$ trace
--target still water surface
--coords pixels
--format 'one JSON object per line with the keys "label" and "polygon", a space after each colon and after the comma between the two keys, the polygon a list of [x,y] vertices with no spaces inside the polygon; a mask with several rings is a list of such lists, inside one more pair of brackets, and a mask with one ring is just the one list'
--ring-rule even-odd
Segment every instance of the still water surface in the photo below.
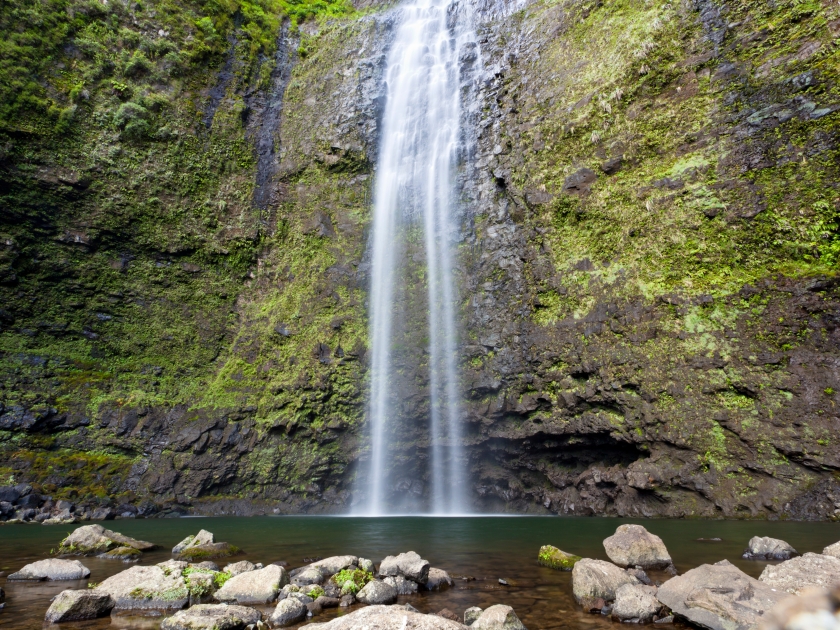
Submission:
{"label": "still water surface", "polygon": [[[103,524],[108,528],[161,545],[163,549],[145,554],[140,564],[153,564],[171,558],[169,551],[179,541],[203,528],[213,532],[217,541],[233,542],[247,553],[234,559],[268,563],[284,559],[292,569],[303,564],[303,558],[350,554],[369,558],[378,564],[384,556],[413,550],[454,577],[470,576],[476,580],[456,579],[456,586],[449,591],[400,597],[400,603],[410,603],[422,612],[437,612],[445,607],[459,615],[469,606],[485,607],[497,603],[512,605],[528,630],[600,630],[621,628],[601,616],[581,613],[571,597],[571,574],[540,567],[536,561],[538,548],[546,543],[585,557],[607,559],[601,542],[625,522],[640,523],[664,540],[680,573],[701,564],[727,559],[756,578],[768,563],[742,560],[740,556],[749,538],[755,535],[778,537],[791,543],[799,552],[820,552],[825,546],[840,540],[840,523],[821,523],[705,521],[540,517],[483,517],[461,518],[411,517],[369,518],[295,516],[240,518],[232,517],[137,520],[122,520]],[[12,629],[41,628],[50,598],[65,588],[84,588],[88,581],[53,583],[8,583],[4,577],[27,563],[48,557],[50,549],[78,525],[22,525],[0,526],[0,586],[6,590],[6,606],[0,613],[0,627]],[[98,621],[62,624],[65,630],[156,629],[161,618],[114,617]],[[81,560],[91,571],[90,581],[99,582],[131,565],[85,557]],[[316,619],[322,622],[348,609],[327,611]],[[722,542],[701,542],[696,539],[720,537]],[[505,579],[510,586],[499,585],[499,577]]]}

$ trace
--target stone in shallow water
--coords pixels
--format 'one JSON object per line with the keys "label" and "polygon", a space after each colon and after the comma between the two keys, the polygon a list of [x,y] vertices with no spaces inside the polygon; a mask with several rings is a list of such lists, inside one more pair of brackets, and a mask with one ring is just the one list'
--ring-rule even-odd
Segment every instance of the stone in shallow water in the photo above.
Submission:
{"label": "stone in shallow water", "polygon": [[619,567],[606,561],[585,558],[575,563],[572,573],[573,594],[578,604],[585,600],[602,599],[608,602],[615,600],[616,590],[626,584],[641,584],[637,579]]}
{"label": "stone in shallow water", "polygon": [[700,626],[714,630],[748,630],[755,627],[764,613],[786,596],[784,592],[773,588],[747,575],[724,559],[713,565],[702,565],[664,583],[657,592],[657,599],[675,613]]}
{"label": "stone in shallow water", "polygon": [[8,576],[8,581],[34,581],[47,580],[54,581],[77,580],[87,578],[90,574],[90,570],[77,560],[55,559],[45,559],[26,565],[19,571]]}
{"label": "stone in shallow water", "polygon": [[288,575],[283,567],[275,565],[270,565],[262,569],[245,572],[230,578],[214,595],[217,600],[224,602],[236,602],[240,604],[267,604],[274,601],[283,587],[289,582]]}
{"label": "stone in shallow water", "polygon": [[309,630],[358,630],[365,628],[380,630],[463,630],[463,626],[458,622],[443,618],[436,615],[426,615],[397,605],[391,606],[376,605],[366,607],[325,623],[309,624],[305,627]]}
{"label": "stone in shallow water", "polygon": [[372,580],[361,589],[356,595],[356,599],[360,602],[371,605],[390,604],[395,602],[398,594],[396,589],[392,586],[382,581],[376,580]]}
{"label": "stone in shallow water", "polygon": [[504,605],[495,605],[484,610],[480,616],[472,623],[470,627],[476,630],[526,630],[525,627],[518,618],[512,607]]}
{"label": "stone in shallow water", "polygon": [[577,561],[581,560],[582,557],[567,553],[551,545],[545,545],[540,548],[538,555],[538,563],[543,566],[558,570],[571,571]]}
{"label": "stone in shallow water", "polygon": [[176,610],[185,607],[189,600],[189,593],[184,579],[179,570],[173,570],[164,563],[157,566],[135,566],[104,580],[94,591],[108,594],[115,600],[115,610]]}
{"label": "stone in shallow water", "polygon": [[125,562],[131,562],[138,561],[143,554],[138,550],[130,547],[122,547],[118,547],[104,553],[96,555],[99,558],[121,560]]}
{"label": "stone in shallow water", "polygon": [[382,581],[394,588],[398,595],[409,595],[417,593],[418,589],[417,583],[406,579],[402,576],[399,575],[395,577],[387,577]]}
{"label": "stone in shallow water", "polygon": [[769,586],[792,594],[796,594],[805,589],[811,587],[830,588],[840,582],[840,558],[819,554],[807,553],[802,556],[790,559],[777,565],[771,565],[766,567],[758,579]]}
{"label": "stone in shallow water", "polygon": [[141,552],[155,549],[156,545],[152,543],[131,538],[120,533],[105,529],[100,525],[95,524],[80,527],[75,530],[61,542],[58,550],[61,555],[89,555],[100,554],[114,548],[121,547],[128,547]]}
{"label": "stone in shallow water", "polygon": [[647,586],[626,584],[616,591],[616,597],[612,612],[613,616],[624,622],[647,623],[653,620],[654,616],[658,614],[662,607],[656,596],[657,588],[653,586]]}
{"label": "stone in shallow water", "polygon": [[430,568],[427,580],[425,584],[425,589],[432,591],[437,591],[444,590],[452,586],[454,582],[446,571],[435,568]]}
{"label": "stone in shallow water", "polygon": [[790,545],[783,540],[766,537],[754,537],[749,541],[747,549],[744,552],[742,557],[747,559],[766,560],[787,560],[798,554],[797,551]]}
{"label": "stone in shallow water", "polygon": [[110,595],[89,590],[64,590],[52,602],[46,614],[45,619],[47,623],[55,623],[93,619],[109,615],[115,604]]}
{"label": "stone in shallow water", "polygon": [[380,565],[379,574],[380,577],[394,577],[401,575],[410,580],[423,584],[427,582],[430,566],[429,562],[423,559],[414,550],[394,556],[389,556],[384,559]]}
{"label": "stone in shallow water", "polygon": [[614,535],[604,540],[603,544],[608,557],[616,565],[624,567],[640,567],[644,569],[665,569],[673,565],[671,557],[660,537],[649,532],[640,525],[626,524],[618,527]]}
{"label": "stone in shallow water", "polygon": [[292,597],[288,597],[278,603],[269,620],[273,626],[280,627],[291,625],[304,619],[307,614],[307,609],[305,605],[297,599]]}
{"label": "stone in shallow water", "polygon": [[483,611],[480,607],[475,606],[466,609],[464,613],[464,624],[469,626],[475,622],[481,615]]}
{"label": "stone in shallow water", "polygon": [[256,624],[261,621],[261,614],[255,609],[242,606],[218,604],[199,604],[188,609],[180,611],[163,621],[160,626],[161,630],[244,630],[248,625]]}

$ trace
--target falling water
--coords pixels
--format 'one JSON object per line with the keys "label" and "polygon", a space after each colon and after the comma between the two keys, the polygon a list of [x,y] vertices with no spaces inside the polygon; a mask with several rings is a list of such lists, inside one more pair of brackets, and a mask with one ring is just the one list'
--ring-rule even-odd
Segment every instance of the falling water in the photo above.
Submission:
{"label": "falling water", "polygon": [[409,229],[422,229],[425,256],[428,311],[429,424],[428,475],[430,486],[427,509],[436,515],[469,512],[466,494],[466,474],[462,448],[457,367],[456,288],[453,276],[454,255],[453,246],[457,205],[456,174],[460,149],[461,52],[476,45],[468,7],[461,7],[456,0],[415,0],[404,7],[386,69],[387,98],[383,124],[374,201],[370,321],[371,355],[371,384],[369,416],[371,446],[364,512],[374,515],[390,512],[386,499],[389,475],[387,466],[393,438],[388,421],[393,421],[397,392],[393,391],[393,353],[395,290],[401,263],[399,241]]}

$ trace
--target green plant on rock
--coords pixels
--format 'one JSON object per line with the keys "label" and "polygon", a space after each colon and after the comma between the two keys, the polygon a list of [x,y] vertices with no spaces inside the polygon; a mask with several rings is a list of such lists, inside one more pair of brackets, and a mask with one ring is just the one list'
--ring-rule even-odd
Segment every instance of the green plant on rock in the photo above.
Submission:
{"label": "green plant on rock", "polygon": [[575,564],[582,557],[567,553],[551,545],[545,545],[540,548],[538,555],[538,563],[543,566],[558,570],[567,571],[571,571]]}
{"label": "green plant on rock", "polygon": [[356,593],[369,582],[373,579],[373,574],[360,569],[352,570],[348,569],[344,569],[332,577],[332,581],[342,589],[349,583],[348,589],[354,594]]}

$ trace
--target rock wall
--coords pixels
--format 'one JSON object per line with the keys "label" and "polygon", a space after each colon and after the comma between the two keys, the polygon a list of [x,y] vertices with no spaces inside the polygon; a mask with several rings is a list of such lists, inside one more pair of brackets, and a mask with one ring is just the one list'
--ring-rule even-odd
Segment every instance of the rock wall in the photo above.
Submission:
{"label": "rock wall", "polygon": [[[840,8],[825,1],[538,1],[506,16],[481,10],[480,41],[466,93],[461,258],[462,367],[469,462],[478,510],[573,514],[830,519],[840,507],[837,410],[840,225],[837,56]],[[327,21],[275,26],[269,47],[254,55],[243,26],[216,20],[226,45],[178,73],[166,75],[167,53],[146,52],[152,66],[138,75],[131,70],[132,50],[158,50],[123,31],[188,47],[202,31],[157,36],[160,17],[113,8],[122,52],[109,79],[91,78],[90,32],[78,27],[57,54],[67,70],[43,76],[55,106],[76,107],[67,129],[48,111],[37,119],[4,118],[0,172],[3,294],[0,340],[0,477],[31,483],[37,492],[84,502],[144,504],[144,512],[341,512],[352,504],[357,461],[364,456],[366,245],[385,59],[395,11],[375,6]],[[423,319],[421,273],[404,283],[405,317],[397,353],[401,398],[394,414],[407,436],[392,463],[393,493],[425,492],[425,339],[411,323]],[[71,97],[60,77],[84,71],[88,97]],[[129,134],[128,101],[145,108],[146,132]]]}

